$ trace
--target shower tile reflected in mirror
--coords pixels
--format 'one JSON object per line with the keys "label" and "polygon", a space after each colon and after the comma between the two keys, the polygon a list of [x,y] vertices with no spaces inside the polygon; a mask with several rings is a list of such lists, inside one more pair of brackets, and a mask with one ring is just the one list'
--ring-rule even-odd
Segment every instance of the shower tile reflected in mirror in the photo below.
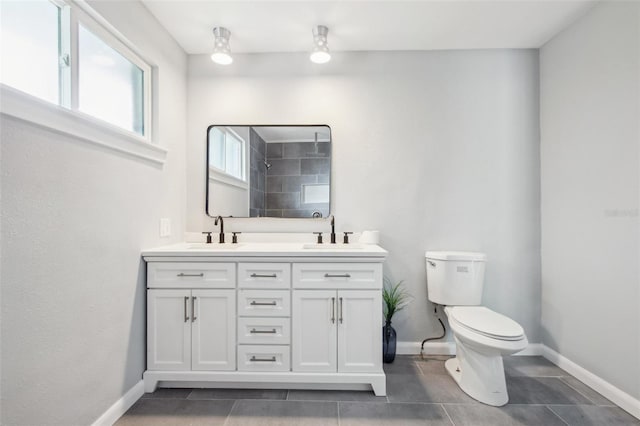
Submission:
{"label": "shower tile reflected in mirror", "polygon": [[211,216],[307,218],[328,216],[330,211],[331,135],[329,126],[211,126],[208,131],[207,154],[208,158],[207,177],[207,213]]}

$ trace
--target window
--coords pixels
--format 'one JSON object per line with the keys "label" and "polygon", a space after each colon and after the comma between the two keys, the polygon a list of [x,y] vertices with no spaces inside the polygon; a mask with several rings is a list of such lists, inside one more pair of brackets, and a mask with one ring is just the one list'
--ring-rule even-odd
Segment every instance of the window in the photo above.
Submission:
{"label": "window", "polygon": [[209,163],[213,168],[225,173],[239,180],[246,181],[245,166],[245,141],[235,132],[232,129],[223,127],[212,127],[209,131]]}
{"label": "window", "polygon": [[120,39],[97,20],[96,14],[87,8],[86,4],[69,0],[39,0],[35,1],[0,1],[2,22],[0,31],[2,54],[0,82],[26,93],[111,124],[150,140],[151,67]]}

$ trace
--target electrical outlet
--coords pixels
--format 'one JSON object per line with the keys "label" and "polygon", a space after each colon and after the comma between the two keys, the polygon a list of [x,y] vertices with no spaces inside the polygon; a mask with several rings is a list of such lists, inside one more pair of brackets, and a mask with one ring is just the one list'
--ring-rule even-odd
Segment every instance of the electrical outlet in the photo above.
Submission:
{"label": "electrical outlet", "polygon": [[160,237],[169,237],[171,234],[171,225],[170,218],[161,218],[160,221]]}

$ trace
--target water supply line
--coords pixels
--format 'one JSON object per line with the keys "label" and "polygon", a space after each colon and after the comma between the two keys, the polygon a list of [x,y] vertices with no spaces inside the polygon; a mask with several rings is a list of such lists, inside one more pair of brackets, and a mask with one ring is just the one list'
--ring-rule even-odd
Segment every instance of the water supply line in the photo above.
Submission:
{"label": "water supply line", "polygon": [[444,338],[446,334],[446,328],[443,322],[438,315],[438,310],[437,312],[438,305],[434,303],[434,313],[438,320],[443,330],[441,335],[437,337],[433,337],[427,338],[422,341],[420,354],[421,358],[423,358],[423,354],[424,346],[426,342],[434,340],[438,340]]}

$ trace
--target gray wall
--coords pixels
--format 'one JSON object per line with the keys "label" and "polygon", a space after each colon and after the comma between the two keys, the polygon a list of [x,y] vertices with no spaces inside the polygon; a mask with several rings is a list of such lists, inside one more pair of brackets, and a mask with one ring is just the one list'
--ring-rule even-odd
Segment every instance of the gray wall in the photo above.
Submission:
{"label": "gray wall", "polygon": [[323,218],[329,216],[329,203],[303,203],[304,184],[329,184],[331,146],[330,142],[298,142],[276,143],[272,142],[267,144],[267,161],[272,165],[267,172],[267,217],[312,218],[314,212],[320,212]]}
{"label": "gray wall", "polygon": [[257,133],[252,127],[249,131],[250,147],[249,157],[250,173],[249,181],[250,191],[250,200],[249,217],[262,217],[266,216],[266,204],[265,200],[266,184],[266,168],[265,164],[266,158],[266,143]]}
{"label": "gray wall", "polygon": [[[479,250],[489,254],[484,304],[521,322],[531,342],[540,342],[540,255],[538,50],[485,50],[477,51],[390,52],[334,54],[331,62],[322,66],[309,62],[307,53],[235,55],[232,67],[215,66],[207,55],[189,56],[187,170],[187,231],[199,232],[216,228],[204,209],[204,172],[205,132],[208,125],[221,123],[302,124],[330,124],[332,131],[332,210],[336,217],[336,231],[377,229],[381,231],[381,245],[390,251],[384,272],[394,281],[403,280],[414,297],[413,303],[394,320],[401,341],[419,341],[440,331],[427,303],[424,251],[433,249]],[[226,229],[244,231],[328,231],[328,222],[299,219],[225,219]]]}
{"label": "gray wall", "polygon": [[603,2],[541,49],[541,150],[542,226],[542,322],[544,343],[572,361],[635,397],[640,399],[640,321],[638,213],[639,201],[639,99],[640,93],[639,42],[640,4],[631,2]]}
{"label": "gray wall", "polygon": [[[181,240],[184,227],[185,189],[184,152],[186,100],[186,55],[139,3],[99,2],[94,6],[159,66],[159,143],[170,150],[165,167],[156,167],[5,116],[0,116],[1,140],[1,267],[2,353],[1,362],[2,416],[0,423],[6,425],[89,425],[141,379],[145,366],[145,275],[140,255],[142,249]],[[158,234],[160,217],[172,218],[173,238],[159,239]]]}

